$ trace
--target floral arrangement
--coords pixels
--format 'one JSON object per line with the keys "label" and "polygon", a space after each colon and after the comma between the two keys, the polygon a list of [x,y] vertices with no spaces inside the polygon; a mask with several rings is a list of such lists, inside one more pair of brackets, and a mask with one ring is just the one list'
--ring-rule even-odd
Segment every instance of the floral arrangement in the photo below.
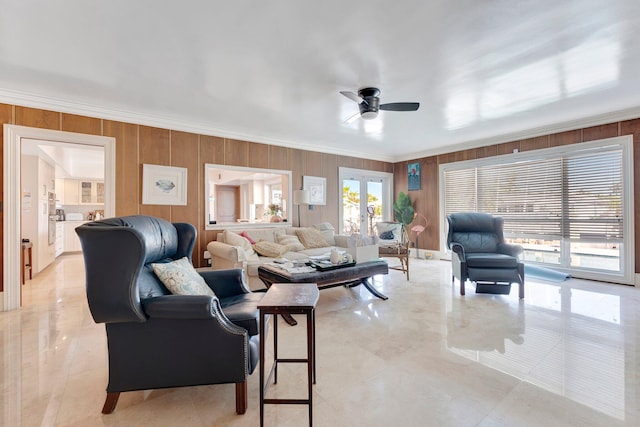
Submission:
{"label": "floral arrangement", "polygon": [[269,204],[267,207],[267,214],[271,215],[275,215],[279,214],[281,210],[280,205],[276,204]]}

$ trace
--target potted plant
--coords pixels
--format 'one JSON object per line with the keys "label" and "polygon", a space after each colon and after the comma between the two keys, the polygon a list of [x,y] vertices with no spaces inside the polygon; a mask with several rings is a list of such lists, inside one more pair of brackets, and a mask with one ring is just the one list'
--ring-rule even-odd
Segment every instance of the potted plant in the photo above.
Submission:
{"label": "potted plant", "polygon": [[415,215],[415,211],[412,205],[409,195],[402,192],[401,191],[398,195],[397,199],[393,206],[395,220],[402,223],[405,228],[412,223]]}

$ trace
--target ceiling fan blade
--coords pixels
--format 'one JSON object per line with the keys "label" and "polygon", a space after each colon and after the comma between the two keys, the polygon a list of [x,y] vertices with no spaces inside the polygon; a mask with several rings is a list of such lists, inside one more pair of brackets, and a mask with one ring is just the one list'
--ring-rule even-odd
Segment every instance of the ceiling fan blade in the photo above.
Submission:
{"label": "ceiling fan blade", "polygon": [[379,105],[379,110],[396,111],[417,111],[420,105],[418,102],[400,102],[398,103],[388,103]]}
{"label": "ceiling fan blade", "polygon": [[356,113],[345,120],[344,119],[344,123],[350,124],[352,123],[360,117],[360,112]]}
{"label": "ceiling fan blade", "polygon": [[348,91],[340,91],[341,94],[346,97],[355,102],[359,104],[365,101],[364,100],[364,99],[356,94],[352,92]]}

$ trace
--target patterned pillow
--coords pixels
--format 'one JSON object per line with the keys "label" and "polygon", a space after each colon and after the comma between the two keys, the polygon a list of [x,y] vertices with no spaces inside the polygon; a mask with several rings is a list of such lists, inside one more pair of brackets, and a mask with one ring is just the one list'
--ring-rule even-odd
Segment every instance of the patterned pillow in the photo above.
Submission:
{"label": "patterned pillow", "polygon": [[392,240],[394,239],[394,235],[393,231],[389,230],[390,231],[386,231],[380,234],[380,239],[387,240]]}
{"label": "patterned pillow", "polygon": [[280,257],[290,250],[287,246],[272,242],[266,241],[260,241],[253,245],[254,250],[260,255],[273,258],[277,258]]}
{"label": "patterned pillow", "polygon": [[278,243],[282,245],[287,245],[288,251],[295,252],[300,251],[305,249],[304,245],[300,241],[298,237],[293,235],[278,235],[276,236]]}
{"label": "patterned pillow", "polygon": [[327,247],[328,245],[325,239],[319,230],[312,228],[302,228],[297,230],[296,229],[296,234],[306,249],[315,248],[320,248]]}
{"label": "patterned pillow", "polygon": [[155,273],[162,282],[172,294],[183,295],[199,295],[216,296],[215,294],[193,267],[190,261],[185,257],[175,261],[167,263],[152,263],[151,265]]}

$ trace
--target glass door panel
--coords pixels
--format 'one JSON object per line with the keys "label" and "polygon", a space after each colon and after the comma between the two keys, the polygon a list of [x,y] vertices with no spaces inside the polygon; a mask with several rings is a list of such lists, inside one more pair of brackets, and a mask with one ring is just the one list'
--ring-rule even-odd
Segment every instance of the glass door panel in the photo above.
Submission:
{"label": "glass door panel", "polygon": [[380,172],[340,168],[340,180],[342,187],[341,210],[340,214],[341,226],[340,234],[359,234],[368,235],[373,233],[373,225],[378,222],[391,219],[392,205],[391,196],[392,174]]}

